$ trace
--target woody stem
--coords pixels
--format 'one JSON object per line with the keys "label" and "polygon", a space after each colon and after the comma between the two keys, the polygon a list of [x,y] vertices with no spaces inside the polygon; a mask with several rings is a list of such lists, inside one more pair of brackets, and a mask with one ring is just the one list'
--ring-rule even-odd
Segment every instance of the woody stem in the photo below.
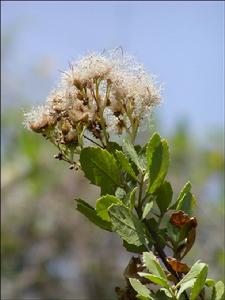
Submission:
{"label": "woody stem", "polygon": [[[181,278],[180,277],[172,268],[168,262],[167,259],[167,257],[163,249],[161,248],[157,233],[152,229],[150,225],[146,219],[144,219],[143,222],[145,225],[148,231],[154,242],[154,246],[157,253],[167,269],[177,280],[179,282]],[[143,181],[144,175],[142,175],[139,186],[139,190],[138,203],[137,207],[135,207],[138,216],[141,220],[143,212],[142,211],[142,205],[143,201],[142,199]],[[189,300],[187,293],[184,290],[184,295],[186,300]]]}

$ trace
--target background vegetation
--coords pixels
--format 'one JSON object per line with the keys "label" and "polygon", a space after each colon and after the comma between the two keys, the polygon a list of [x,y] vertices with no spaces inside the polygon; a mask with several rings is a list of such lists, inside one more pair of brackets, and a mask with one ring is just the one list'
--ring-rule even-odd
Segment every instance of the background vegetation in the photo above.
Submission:
{"label": "background vegetation", "polygon": [[[123,284],[121,275],[131,255],[125,252],[118,237],[112,235],[97,229],[75,210],[74,197],[89,198],[94,200],[99,192],[96,188],[90,188],[80,171],[76,172],[69,170],[66,164],[54,160],[53,156],[55,149],[41,138],[22,128],[22,114],[20,110],[8,108],[2,117],[2,126],[4,139],[2,157],[2,285],[3,299],[76,299],[113,299],[114,287]],[[224,259],[223,238],[224,211],[223,194],[223,165],[224,159],[222,149],[220,145],[222,135],[217,133],[210,137],[208,145],[201,145],[191,139],[191,135],[187,129],[187,124],[178,124],[173,134],[169,137],[172,159],[169,177],[179,191],[188,177],[193,183],[193,190],[198,200],[196,212],[199,224],[198,229],[197,241],[191,253],[187,257],[187,261],[192,262],[201,258],[211,266],[209,276],[220,280],[223,276]]]}
{"label": "background vegetation", "polygon": [[[108,233],[96,228],[75,210],[74,198],[95,199],[99,192],[97,188],[90,188],[80,171],[70,170],[65,163],[54,160],[55,149],[40,136],[35,135],[23,128],[23,109],[27,108],[36,94],[43,96],[47,93],[52,83],[48,70],[52,60],[45,58],[39,62],[35,61],[23,76],[16,76],[17,70],[10,65],[10,57],[15,50],[16,36],[15,27],[2,35],[3,46],[2,51],[2,162],[2,294],[3,300],[24,299],[43,299],[66,300],[79,299],[106,300],[114,299],[114,286],[122,286],[124,282],[121,275],[131,256],[123,248],[120,239],[115,235]],[[164,137],[168,138],[171,151],[171,162],[169,177],[177,193],[188,179],[192,182],[194,194],[198,200],[196,214],[198,220],[197,241],[193,249],[187,256],[186,262],[192,263],[201,257],[209,266],[209,276],[218,279],[224,278],[224,182],[224,174],[223,129],[213,128],[209,131],[205,131],[203,141],[197,140],[193,131],[189,130],[189,121],[177,121],[177,125]],[[145,143],[155,128],[163,136],[166,131],[160,113],[156,113],[148,131],[142,134],[139,143]]]}

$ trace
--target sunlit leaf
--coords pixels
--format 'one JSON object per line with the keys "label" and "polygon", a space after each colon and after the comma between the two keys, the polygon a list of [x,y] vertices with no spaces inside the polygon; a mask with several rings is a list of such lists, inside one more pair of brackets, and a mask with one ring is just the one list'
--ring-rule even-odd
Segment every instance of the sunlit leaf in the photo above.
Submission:
{"label": "sunlit leaf", "polygon": [[212,300],[224,300],[224,283],[222,281],[218,281],[213,288],[213,291]]}
{"label": "sunlit leaf", "polygon": [[138,275],[147,279],[154,283],[166,288],[169,288],[169,284],[167,280],[158,276],[152,274],[141,272],[139,272]]}
{"label": "sunlit leaf", "polygon": [[116,204],[122,204],[121,200],[115,197],[116,196],[109,195],[105,195],[98,199],[96,203],[96,211],[98,216],[102,219],[106,221],[110,222],[110,217],[108,213],[108,209],[111,205]]}
{"label": "sunlit leaf", "polygon": [[144,297],[148,297],[146,298],[151,299],[150,296],[150,291],[147,287],[142,284],[141,283],[138,279],[133,278],[129,278],[130,283],[134,290],[140,295]]}
{"label": "sunlit leaf", "polygon": [[135,205],[135,200],[136,192],[138,188],[139,187],[136,187],[131,191],[130,196],[130,208],[133,209]]}
{"label": "sunlit leaf", "polygon": [[153,205],[153,201],[151,202],[146,203],[146,204],[143,211],[142,218],[143,219],[147,218],[146,217],[149,213]]}
{"label": "sunlit leaf", "polygon": [[118,233],[120,237],[128,243],[134,245],[139,246],[146,245],[146,239],[145,228],[144,226],[138,218],[126,207],[122,205],[112,205],[109,209],[108,211],[111,219],[112,225],[113,230]]}
{"label": "sunlit leaf", "polygon": [[142,165],[142,160],[140,160],[138,155],[133,145],[134,144],[131,144],[128,140],[124,140],[123,147],[124,152],[128,158],[132,161],[133,161],[133,162],[142,173],[144,169],[143,163]]}
{"label": "sunlit leaf", "polygon": [[182,284],[181,285],[179,290],[177,294],[177,298],[179,299],[183,292],[188,289],[192,288],[196,280],[196,278],[192,279],[191,279],[187,281]]}
{"label": "sunlit leaf", "polygon": [[205,285],[209,287],[210,287],[214,286],[216,282],[214,282],[216,281],[210,278],[207,278],[205,282]]}
{"label": "sunlit leaf", "polygon": [[82,150],[80,155],[80,159],[81,167],[84,172],[86,177],[94,184],[101,187],[101,195],[108,194],[114,194],[116,187],[121,185],[120,178],[120,170],[113,155],[107,151],[100,148],[88,147]]}
{"label": "sunlit leaf", "polygon": [[181,285],[190,280],[193,279],[197,278],[200,273],[202,270],[206,265],[205,263],[202,263],[198,261],[191,267],[190,271],[189,271],[183,278],[178,284],[178,286]]}
{"label": "sunlit leaf", "polygon": [[160,136],[156,133],[151,137],[151,138],[147,146],[146,152],[147,162],[149,173],[149,181],[150,179],[148,190],[151,193],[155,192],[163,182],[167,173],[168,168],[169,164],[169,152],[168,145],[166,141],[167,140],[161,140]]}
{"label": "sunlit leaf", "polygon": [[195,300],[198,296],[205,284],[205,282],[207,275],[208,271],[208,267],[206,264],[202,269],[200,273],[199,273],[197,278],[196,281],[195,281],[191,291],[190,300]]}
{"label": "sunlit leaf", "polygon": [[129,161],[124,153],[121,151],[116,150],[115,155],[123,171],[127,172],[133,179],[137,180],[137,177],[133,169],[132,168],[131,163],[130,165]]}
{"label": "sunlit leaf", "polygon": [[152,252],[144,252],[143,255],[143,260],[144,264],[147,268],[150,273],[152,273],[152,274],[165,279],[166,281],[167,279],[166,275],[158,260]]}
{"label": "sunlit leaf", "polygon": [[195,206],[196,202],[195,198],[191,192],[191,183],[189,182],[187,182],[183,188],[177,200],[170,208],[170,209],[174,209],[178,211],[180,210],[183,211],[189,215],[193,214],[192,213],[193,207]]}

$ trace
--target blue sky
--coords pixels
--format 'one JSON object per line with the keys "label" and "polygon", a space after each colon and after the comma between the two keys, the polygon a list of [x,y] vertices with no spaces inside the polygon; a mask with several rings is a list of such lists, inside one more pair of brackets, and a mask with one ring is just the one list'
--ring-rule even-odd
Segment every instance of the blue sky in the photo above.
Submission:
{"label": "blue sky", "polygon": [[[95,51],[122,46],[125,51],[135,56],[151,72],[157,75],[159,79],[164,85],[164,101],[160,108],[163,126],[167,129],[172,128],[178,120],[183,118],[189,120],[193,134],[200,135],[213,128],[220,128],[224,126],[224,76],[223,72],[224,60],[224,29],[223,2],[215,1],[157,1],[148,2],[136,1],[132,2],[120,1],[76,1],[72,2],[62,1],[31,1],[27,2],[15,1],[3,1],[2,6],[2,34],[9,32],[13,28],[17,33],[10,59],[12,65],[16,70],[17,76],[12,72],[11,77],[13,81],[13,76],[22,77],[30,67],[37,62],[45,62],[47,57],[52,62],[51,79],[36,95],[32,101],[43,101],[47,93],[51,90],[59,75],[57,70],[67,68],[69,59],[78,57],[90,51]],[[20,88],[29,89],[29,80],[27,85]]]}

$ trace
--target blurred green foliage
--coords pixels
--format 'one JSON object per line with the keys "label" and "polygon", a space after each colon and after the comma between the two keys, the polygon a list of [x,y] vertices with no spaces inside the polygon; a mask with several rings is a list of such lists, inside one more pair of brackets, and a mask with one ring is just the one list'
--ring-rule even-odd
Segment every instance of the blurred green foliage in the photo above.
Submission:
{"label": "blurred green foliage", "polygon": [[[115,299],[114,286],[123,286],[122,274],[130,258],[131,254],[126,253],[118,237],[96,228],[75,210],[73,198],[91,199],[90,202],[97,198],[99,190],[89,185],[81,172],[71,171],[65,163],[54,160],[53,155],[58,152],[41,137],[23,128],[23,114],[22,107],[26,109],[27,89],[27,81],[33,89],[31,95],[41,94],[37,87],[43,86],[43,78],[37,73],[27,74],[17,82],[11,80],[10,67],[10,57],[16,49],[14,44],[15,36],[15,30],[14,33],[5,33],[2,38],[7,40],[3,46],[2,66],[3,104],[1,124],[2,128],[2,217],[1,221],[2,247],[2,299],[7,300],[22,299],[64,300],[80,299],[105,300]],[[193,133],[188,131],[188,124],[180,122],[168,138],[171,151],[171,162],[169,176],[177,194],[188,178],[193,184],[193,190],[197,199],[197,212],[198,224],[197,240],[193,249],[186,258],[192,263],[201,257],[209,266],[210,276],[216,279],[223,277],[224,265],[224,206],[223,202],[224,190],[224,173],[223,132],[212,131],[206,139],[204,144],[193,138]],[[150,132],[138,140],[142,142],[149,139]],[[45,78],[45,89],[50,80]],[[158,129],[160,124],[151,125]]]}
{"label": "blurred green foliage", "polygon": [[[22,121],[22,114],[16,109],[11,108],[4,112],[2,120],[3,143],[2,148],[2,299],[80,299],[114,299],[114,286],[123,285],[122,278],[122,273],[131,255],[125,252],[119,239],[115,236],[102,231],[96,228],[75,211],[73,200],[75,196],[94,200],[100,191],[89,186],[81,172],[71,171],[65,163],[54,160],[53,155],[57,151],[42,138],[23,128]],[[179,191],[188,177],[193,183],[193,188],[197,201],[197,208],[198,228],[196,245],[187,257],[187,262],[192,263],[201,257],[209,265],[210,276],[217,279],[223,277],[224,258],[223,239],[222,231],[224,221],[223,192],[223,169],[224,159],[222,146],[220,141],[216,142],[216,135],[212,138],[211,143],[204,145],[192,140],[186,125],[180,124],[169,138],[171,150],[171,168],[169,176],[175,187],[175,192]]]}

